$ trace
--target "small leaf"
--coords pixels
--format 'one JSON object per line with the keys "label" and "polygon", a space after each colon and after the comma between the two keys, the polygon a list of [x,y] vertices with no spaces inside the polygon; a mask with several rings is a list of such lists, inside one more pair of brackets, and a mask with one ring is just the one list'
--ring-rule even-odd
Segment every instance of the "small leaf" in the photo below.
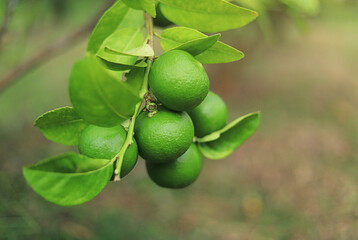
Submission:
{"label": "small leaf", "polygon": [[114,71],[124,71],[133,69],[138,68],[144,68],[148,66],[144,60],[139,60],[133,65],[128,65],[116,63],[113,63],[100,58],[103,64],[107,67],[107,69]]}
{"label": "small leaf", "polygon": [[219,138],[221,134],[218,132],[214,132],[210,134],[201,138],[198,138],[194,141],[199,143],[204,142],[208,142],[213,141]]}
{"label": "small leaf", "polygon": [[220,137],[212,141],[203,142],[203,138],[199,142],[198,146],[202,154],[206,157],[210,159],[222,159],[228,156],[234,151],[243,143],[255,132],[259,125],[260,119],[260,113],[254,113],[248,114],[239,118],[232,122],[222,129],[212,134],[215,135],[220,134]]}
{"label": "small leaf", "polygon": [[136,104],[141,101],[141,99],[138,92],[125,82],[120,81],[109,73],[102,65],[96,57],[92,56],[88,56],[86,59],[77,61],[75,64],[71,74],[69,86],[70,98],[74,108],[85,121],[99,126],[108,127],[116,125],[129,118],[133,115]]}
{"label": "small leaf", "polygon": [[[160,42],[162,47],[164,51],[168,51],[176,48],[184,44],[194,40],[206,38],[206,35],[194,29],[183,27],[175,27],[164,30],[160,36],[161,41]],[[233,48],[221,42],[217,41],[214,45],[195,57],[199,61],[204,64],[226,63],[241,60],[245,55],[240,51]]]}
{"label": "small leaf", "polygon": [[193,28],[205,32],[219,32],[242,27],[252,21],[257,17],[257,13],[251,10],[240,7],[223,0],[160,0],[160,8],[164,16],[169,20],[178,25]]}
{"label": "small leaf", "polygon": [[130,8],[121,1],[117,1],[110,9],[106,11],[98,23],[93,31],[88,43],[87,52],[94,54],[98,52],[105,39],[117,30],[123,28],[139,28],[143,27],[144,23],[144,15],[143,11],[134,10]]}
{"label": "small leaf", "polygon": [[105,49],[109,47],[109,48],[114,49],[119,52],[126,52],[142,46],[143,42],[143,34],[141,28],[125,28],[116,31],[105,40],[96,55],[105,60],[110,62],[117,63],[125,65],[132,65],[136,62],[137,58],[136,56],[124,55],[111,52]]}
{"label": "small leaf", "polygon": [[78,146],[80,136],[82,132],[89,124],[84,121],[73,108],[69,107],[63,107],[48,112],[39,117],[35,122],[35,124],[44,135],[48,139],[55,142],[66,145],[74,146]]}
{"label": "small leaf", "polygon": [[153,17],[155,18],[156,16],[155,1],[153,0],[124,0],[122,1],[130,7],[139,10],[143,10],[147,12]]}
{"label": "small leaf", "polygon": [[143,44],[143,45],[137,48],[133,49],[123,52],[117,50],[110,47],[111,46],[106,46],[105,49],[106,52],[110,52],[110,53],[118,55],[135,56],[146,57],[150,57],[154,56],[154,52],[150,45],[146,44]]}
{"label": "small leaf", "polygon": [[23,169],[23,173],[26,180],[36,193],[40,195],[47,200],[56,204],[66,206],[79,205],[92,199],[100,193],[108,183],[113,173],[113,164],[110,160],[100,159],[93,159],[82,155],[78,155],[74,153],[66,153],[61,155],[44,160],[34,165],[25,167]]}
{"label": "small leaf", "polygon": [[198,39],[192,40],[185,43],[173,49],[182,50],[183,50],[189,53],[194,56],[196,56],[204,52],[211,47],[217,42],[221,35],[222,34],[215,34],[215,35]]}

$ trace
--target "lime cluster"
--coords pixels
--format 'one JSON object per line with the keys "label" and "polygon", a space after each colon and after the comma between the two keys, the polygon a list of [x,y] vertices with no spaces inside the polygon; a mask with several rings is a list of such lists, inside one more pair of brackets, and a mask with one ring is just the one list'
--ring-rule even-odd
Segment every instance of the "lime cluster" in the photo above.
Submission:
{"label": "lime cluster", "polygon": [[[134,127],[134,137],[133,142],[125,153],[120,174],[121,178],[128,174],[136,165],[138,153],[146,162],[146,167],[148,174],[153,181],[160,186],[170,188],[183,188],[193,183],[198,177],[201,171],[203,163],[203,157],[194,141],[194,136],[198,138],[205,136],[224,127],[227,123],[227,108],[223,100],[216,94],[209,90],[209,78],[201,63],[188,53],[181,50],[173,50],[163,54],[154,62],[149,75],[149,86],[156,100],[154,103],[158,108],[143,109],[136,119]],[[80,139],[79,149],[81,153],[93,158],[100,158],[111,159],[119,152],[125,140],[126,132],[123,126],[119,125],[111,128],[106,128],[95,126],[88,126],[84,131]]]}

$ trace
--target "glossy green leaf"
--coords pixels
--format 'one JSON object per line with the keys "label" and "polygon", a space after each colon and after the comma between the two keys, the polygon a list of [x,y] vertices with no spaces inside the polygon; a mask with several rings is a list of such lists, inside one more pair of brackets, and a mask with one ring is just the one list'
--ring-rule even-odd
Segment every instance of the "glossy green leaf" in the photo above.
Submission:
{"label": "glossy green leaf", "polygon": [[121,64],[117,63],[113,63],[100,58],[99,58],[106,67],[108,69],[114,71],[123,71],[130,70],[136,68],[143,68],[147,67],[147,66],[146,62],[142,59],[143,60],[137,60],[137,62],[135,64],[131,65]]}
{"label": "glossy green leaf", "polygon": [[97,56],[107,61],[127,65],[132,65],[136,62],[137,58],[136,56],[125,55],[116,53],[112,51],[108,51],[108,48],[114,49],[118,52],[124,52],[124,53],[142,46],[143,44],[143,37],[142,28],[122,28],[124,29],[117,30],[104,41],[97,54]]}
{"label": "glossy green leaf", "polygon": [[160,0],[160,9],[165,17],[172,22],[178,25],[193,28],[205,32],[219,32],[242,27],[243,26],[253,21],[257,17],[257,13],[251,10],[240,7],[223,0]]}
{"label": "glossy green leaf", "polygon": [[204,52],[208,49],[212,47],[218,40],[220,38],[221,34],[215,34],[215,35],[198,39],[192,40],[181,45],[173,49],[182,50],[183,50],[189,53],[194,56],[196,56]]}
{"label": "glossy green leaf", "polygon": [[110,160],[100,159],[93,159],[82,155],[78,155],[74,153],[66,153],[61,155],[44,160],[34,165],[28,166],[23,168],[23,174],[28,183],[33,189],[37,193],[47,200],[54,203],[65,206],[77,205],[88,201],[92,199],[100,193],[108,183],[113,173],[113,164]]}
{"label": "glossy green leaf", "polygon": [[221,134],[220,132],[214,132],[206,136],[200,138],[196,138],[195,141],[196,142],[201,143],[213,141],[219,138]]}
{"label": "glossy green leaf", "polygon": [[[175,27],[164,30],[160,36],[160,43],[164,51],[168,51],[179,47],[184,44],[194,40],[206,38],[206,35],[194,29],[185,27]],[[245,55],[240,51],[233,48],[219,41],[217,41],[213,46],[209,48],[201,54],[195,56],[196,59],[202,63],[205,64],[226,63],[241,60]]]}
{"label": "glossy green leaf", "polygon": [[35,124],[44,135],[48,139],[55,142],[66,145],[78,146],[80,136],[82,132],[88,125],[78,114],[73,108],[69,107],[63,107],[48,112],[39,117],[35,122]]}
{"label": "glossy green leaf", "polygon": [[123,28],[139,28],[143,27],[144,23],[144,11],[135,10],[130,8],[121,1],[117,1],[110,9],[106,11],[98,23],[93,31],[88,43],[87,52],[94,54],[98,52],[104,41],[108,37],[112,34],[117,30]]}
{"label": "glossy green leaf", "polygon": [[132,8],[140,10],[143,10],[147,12],[153,17],[155,18],[156,16],[155,1],[153,0],[122,0],[126,5]]}
{"label": "glossy green leaf", "polygon": [[[222,159],[228,156],[234,151],[243,143],[255,132],[259,125],[260,121],[260,113],[251,113],[239,118],[232,122],[222,129],[214,133],[209,134],[216,137],[220,133],[220,137],[212,141],[204,142],[202,138],[198,140],[198,146],[202,154],[206,157],[210,159]],[[209,136],[203,138],[207,138],[210,139],[210,136]]]}
{"label": "glossy green leaf", "polygon": [[106,46],[105,49],[105,51],[115,55],[122,55],[131,56],[150,57],[154,56],[154,52],[152,48],[149,44],[143,44],[142,46],[126,51],[123,52],[115,49],[110,46]]}
{"label": "glossy green leaf", "polygon": [[70,98],[75,109],[82,118],[87,122],[97,125],[107,127],[119,124],[126,119],[130,118],[134,114],[135,105],[141,100],[137,91],[124,82],[119,80],[110,74],[96,57],[92,56],[88,56],[86,59],[77,61],[75,64],[71,74],[69,86]]}

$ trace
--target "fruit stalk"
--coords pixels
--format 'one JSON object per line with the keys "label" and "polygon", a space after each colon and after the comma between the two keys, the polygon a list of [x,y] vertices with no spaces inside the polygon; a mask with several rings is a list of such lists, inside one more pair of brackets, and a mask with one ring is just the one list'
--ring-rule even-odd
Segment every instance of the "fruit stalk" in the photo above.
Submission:
{"label": "fruit stalk", "polygon": [[[115,174],[114,180],[115,182],[120,180],[120,174],[121,168],[123,161],[124,156],[126,151],[133,141],[132,141],[134,134],[134,127],[136,119],[139,113],[140,108],[142,104],[142,102],[140,102],[136,104],[134,113],[130,120],[130,124],[129,125],[127,134],[126,139],[120,151],[112,160],[114,163],[116,160],[116,168],[114,172]],[[151,57],[147,59],[147,66],[142,85],[141,89],[139,93],[140,98],[144,99],[144,96],[147,94],[148,90],[148,82],[149,72],[153,62],[153,57]],[[148,44],[153,48],[154,43],[153,42],[154,35],[153,28],[153,20],[151,16],[147,13],[146,14],[146,27],[148,30],[149,35]]]}

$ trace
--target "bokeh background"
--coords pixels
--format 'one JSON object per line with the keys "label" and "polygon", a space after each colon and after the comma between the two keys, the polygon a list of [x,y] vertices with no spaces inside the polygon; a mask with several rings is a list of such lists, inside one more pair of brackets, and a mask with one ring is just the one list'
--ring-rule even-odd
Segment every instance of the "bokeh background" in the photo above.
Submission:
{"label": "bokeh background", "polygon": [[[358,239],[358,120],[358,13],[358,1],[322,0],[320,6],[302,9],[283,4],[267,0],[261,20],[236,31],[224,32],[221,40],[243,51],[247,56],[239,62],[206,66],[211,82],[211,89],[220,94],[229,106],[231,120],[249,112],[262,110],[262,123],[256,134],[227,159],[216,161],[205,160],[202,174],[195,184],[186,189],[170,190],[160,188],[150,181],[141,159],[132,173],[119,183],[112,183],[95,199],[83,205],[72,207],[60,207],[46,201],[32,191],[22,176],[22,167],[53,155],[76,149],[49,142],[33,125],[34,120],[46,111],[69,104],[68,79],[73,63],[84,55],[89,33],[74,39],[70,48],[59,53],[25,75],[0,93],[0,239],[192,239],[239,240],[314,239]],[[72,0],[0,0],[0,27],[4,22],[6,3],[12,2],[14,7],[0,44],[0,78],[23,62],[91,22],[112,1]],[[257,5],[259,13],[263,8]]]}

